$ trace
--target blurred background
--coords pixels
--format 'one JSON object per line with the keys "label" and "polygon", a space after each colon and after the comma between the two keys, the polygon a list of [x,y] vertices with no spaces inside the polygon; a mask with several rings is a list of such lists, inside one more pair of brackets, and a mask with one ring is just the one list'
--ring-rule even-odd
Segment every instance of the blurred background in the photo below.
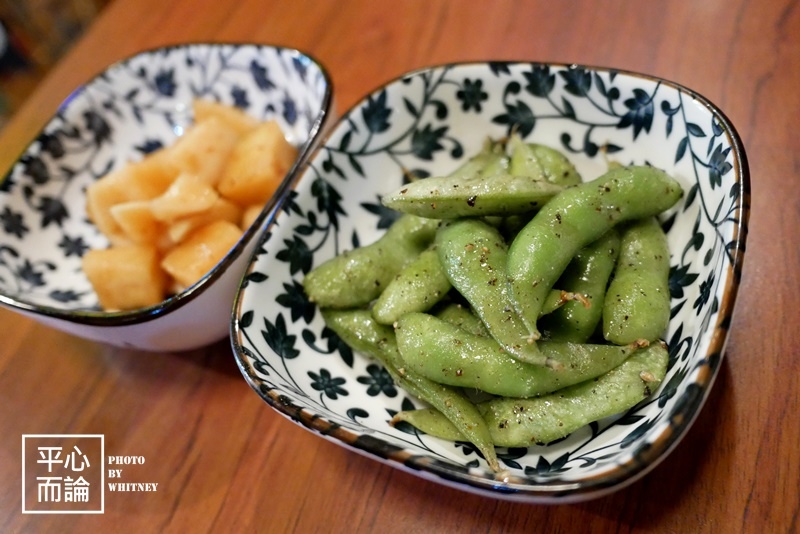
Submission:
{"label": "blurred background", "polygon": [[51,67],[67,52],[74,41],[99,14],[110,0],[0,0],[0,129]]}

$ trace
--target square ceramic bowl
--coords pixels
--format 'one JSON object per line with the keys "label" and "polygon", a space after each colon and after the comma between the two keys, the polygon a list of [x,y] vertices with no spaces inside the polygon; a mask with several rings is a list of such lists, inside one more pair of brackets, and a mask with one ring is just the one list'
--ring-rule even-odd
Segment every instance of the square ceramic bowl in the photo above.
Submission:
{"label": "square ceramic bowl", "polygon": [[[199,347],[227,337],[233,299],[262,227],[269,220],[275,201],[293,179],[301,162],[315,144],[331,105],[332,87],[326,71],[312,58],[294,49],[252,44],[189,44],[146,51],[114,64],[72,94],[65,102],[0,183],[0,304],[71,334],[115,345],[153,351],[175,351]],[[85,187],[109,171],[141,158],[149,151],[172,143],[192,121],[191,105],[194,98],[205,98],[240,107],[257,119],[277,119],[289,141],[300,149],[298,158],[273,199],[268,202],[254,224],[220,263],[193,286],[153,307],[126,312],[108,313],[100,310],[96,294],[81,269],[81,256],[89,248],[105,248],[109,243],[86,218]]]}
{"label": "square ceramic bowl", "polygon": [[[749,177],[742,143],[729,120],[707,99],[680,85],[646,75],[575,65],[494,62],[439,66],[412,72],[373,91],[344,116],[313,157],[267,232],[238,294],[232,328],[234,349],[244,376],[255,391],[277,411],[321,437],[430,480],[485,495],[527,502],[568,502],[596,497],[623,487],[647,473],[675,447],[701,409],[720,366],[740,277],[748,215]],[[666,336],[670,354],[668,375],[658,390],[630,411],[593,423],[550,445],[497,450],[503,472],[493,473],[469,443],[448,442],[388,423],[396,412],[423,404],[393,385],[384,369],[343,345],[324,325],[318,309],[304,297],[302,278],[311,269],[340,252],[377,240],[395,215],[381,206],[378,197],[399,187],[408,173],[421,177],[448,173],[479,149],[485,137],[505,137],[514,128],[528,141],[550,145],[566,153],[586,180],[602,175],[611,159],[626,164],[650,164],[664,169],[681,182],[686,194],[664,217],[671,253],[671,318]]]}

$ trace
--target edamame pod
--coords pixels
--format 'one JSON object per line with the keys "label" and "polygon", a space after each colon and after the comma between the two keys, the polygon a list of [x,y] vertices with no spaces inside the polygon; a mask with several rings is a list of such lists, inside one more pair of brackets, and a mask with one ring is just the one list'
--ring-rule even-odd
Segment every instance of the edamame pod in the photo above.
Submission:
{"label": "edamame pod", "polygon": [[509,172],[513,175],[521,175],[535,177],[562,186],[570,186],[580,184],[583,180],[572,162],[560,151],[544,145],[524,142],[520,136],[515,134],[511,136],[509,143],[511,152]]}
{"label": "edamame pod", "polygon": [[327,326],[353,349],[381,362],[396,384],[417,398],[428,403],[439,411],[457,428],[459,432],[479,450],[494,471],[499,469],[496,453],[492,444],[488,427],[474,404],[455,388],[436,383],[404,368],[397,347],[394,332],[390,327],[377,323],[368,310],[322,310],[322,314]]}
{"label": "edamame pod", "polygon": [[552,289],[545,299],[542,309],[540,311],[540,318],[545,316],[554,312],[569,302],[577,302],[586,307],[588,303],[586,296],[581,293],[556,289]]}
{"label": "edamame pod", "polygon": [[423,408],[421,409],[399,411],[391,420],[390,425],[395,426],[401,422],[405,422],[413,426],[426,434],[450,441],[468,441],[458,430],[442,413],[435,409],[431,408]]}
{"label": "edamame pod", "polygon": [[[453,302],[449,302],[432,312],[435,316],[466,331],[476,335],[489,336],[489,333],[482,321],[466,306]],[[551,313],[568,302],[577,301],[583,302],[585,298],[582,294],[553,289],[546,299],[542,311],[542,316]]]}
{"label": "edamame pod", "polygon": [[602,376],[541,397],[526,399],[498,398],[478,405],[489,426],[494,444],[498,446],[519,447],[548,443],[565,436],[591,422],[626,411],[648,397],[658,388],[666,373],[669,353],[663,344],[655,343],[638,351],[617,367]]}
{"label": "edamame pod", "polygon": [[430,314],[420,313],[408,313],[399,320],[395,328],[397,346],[405,368],[438,383],[467,388],[476,388],[494,395],[510,397],[530,397],[548,393],[599,376],[620,364],[641,347],[636,344],[624,346],[550,342],[539,342],[538,347],[543,355],[562,364],[564,368],[556,370],[543,366],[527,364],[510,357],[494,339],[488,337],[471,334]]}
{"label": "edamame pod", "polygon": [[484,324],[469,308],[460,304],[451,302],[436,310],[434,314],[437,318],[456,326],[474,335],[490,336]]}
{"label": "edamame pod", "polygon": [[[612,228],[604,236],[580,250],[573,259],[557,284],[585,297],[580,301],[571,301],[540,320],[539,327],[545,333],[545,337],[553,341],[566,341],[578,343],[584,343],[592,336],[601,320],[608,281],[615,266],[620,247],[620,238],[618,230]],[[629,344],[644,336],[629,339]]]}
{"label": "edamame pod", "polygon": [[431,246],[420,254],[397,274],[395,278],[391,280],[375,302],[372,308],[373,317],[381,324],[391,325],[404,314],[410,312],[425,312],[445,297],[452,287],[441,265],[435,246]]}
{"label": "edamame pod", "polygon": [[507,243],[510,243],[513,239],[532,218],[536,212],[532,211],[524,214],[514,215],[503,217],[499,223],[495,225],[500,231],[505,238]]}
{"label": "edamame pod", "polygon": [[539,335],[536,324],[544,299],[579,250],[597,239],[619,222],[653,216],[673,206],[683,194],[680,184],[661,170],[646,166],[631,166],[611,170],[599,178],[564,190],[543,207],[512,241],[508,253],[507,272],[511,290],[511,299],[522,320],[535,336]]}
{"label": "edamame pod", "polygon": [[[479,176],[488,177],[500,174],[508,174],[510,159],[503,151],[504,147],[499,143],[499,150],[494,153],[493,157],[488,160],[478,174]],[[471,176],[463,176],[466,178],[471,178],[476,175]]]}
{"label": "edamame pod", "polygon": [[540,353],[535,342],[537,338],[520,319],[512,303],[506,276],[507,247],[498,230],[478,219],[460,219],[441,225],[435,238],[441,263],[451,284],[469,303],[473,311],[482,321],[493,338],[513,357],[524,362],[541,365],[558,365]]}
{"label": "edamame pod", "polygon": [[609,286],[603,310],[603,333],[606,340],[621,345],[628,343],[632,339],[658,339],[665,333],[670,317],[669,264],[669,250],[666,236],[658,222],[653,216],[632,223],[626,226],[622,234],[620,252],[613,278]]}
{"label": "edamame pod", "polygon": [[402,212],[430,218],[443,219],[452,219],[463,217],[492,216],[496,215],[503,216],[526,213],[539,208],[561,191],[564,187],[545,181],[501,172],[492,175],[477,174],[470,177],[434,177],[422,179],[405,185],[381,198],[382,205]]}
{"label": "edamame pod", "polygon": [[487,137],[482,146],[481,151],[470,158],[463,164],[447,175],[453,178],[464,178],[473,176],[482,172],[487,168],[491,169],[497,166],[499,161],[505,158],[505,148],[502,142],[493,140]]}
{"label": "edamame pod", "polygon": [[303,284],[309,300],[324,308],[346,309],[364,306],[379,296],[382,291],[401,269],[429,246],[433,239],[439,222],[410,215],[404,215],[394,222],[382,237],[370,244],[341,254],[325,262],[306,274]]}

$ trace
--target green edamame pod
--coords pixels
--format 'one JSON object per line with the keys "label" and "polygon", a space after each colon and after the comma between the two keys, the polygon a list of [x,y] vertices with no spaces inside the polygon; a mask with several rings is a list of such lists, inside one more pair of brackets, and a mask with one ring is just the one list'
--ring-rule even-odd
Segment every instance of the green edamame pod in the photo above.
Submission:
{"label": "green edamame pod", "polygon": [[[539,328],[546,333],[546,337],[553,341],[566,341],[578,343],[584,343],[592,336],[601,320],[603,313],[603,307],[608,281],[615,266],[620,247],[620,238],[618,230],[612,228],[604,236],[580,250],[573,259],[557,284],[583,296],[583,300],[570,302],[561,307],[539,321]],[[642,338],[634,338],[627,343],[630,343]]]}
{"label": "green edamame pod", "polygon": [[303,284],[310,301],[317,304],[321,307],[343,309],[364,306],[379,296],[385,287],[403,267],[429,246],[433,239],[439,222],[410,215],[404,215],[394,222],[382,237],[370,244],[341,254],[325,262],[306,274]]}
{"label": "green edamame pod", "polygon": [[552,289],[545,299],[542,309],[540,311],[540,318],[545,316],[554,312],[569,302],[579,302],[582,306],[586,306],[588,301],[585,296],[581,293],[556,289]]}
{"label": "green edamame pod", "polygon": [[[490,335],[480,318],[475,315],[468,307],[454,302],[450,302],[433,311],[433,315],[468,332],[477,335],[486,336]],[[583,301],[584,297],[580,294],[559,290],[552,290],[546,299],[542,311],[542,316],[551,313],[560,307],[569,302],[577,300]]]}
{"label": "green edamame pod", "polygon": [[487,138],[484,142],[480,151],[469,159],[464,163],[446,176],[456,178],[465,178],[474,176],[481,173],[485,169],[494,167],[498,164],[498,160],[502,160],[505,156],[503,143]]}
{"label": "green edamame pod", "polygon": [[[571,412],[582,409],[579,398],[571,398],[574,394],[561,401],[558,392],[544,397],[529,399],[515,407],[518,399],[496,399],[478,404],[479,409],[486,414],[493,410],[497,413],[490,420],[494,423],[490,427],[493,442],[497,445],[526,447],[538,443],[551,442],[591,422],[588,418],[596,416],[586,414],[577,421]],[[656,390],[666,369],[667,351],[662,345],[648,347],[636,356],[638,362],[631,362],[627,369],[615,369],[609,373],[624,372],[624,377],[615,379],[616,384],[626,387],[625,395],[631,397],[625,402],[618,402],[619,396],[610,397],[616,406],[606,405],[603,410],[596,412],[600,418],[619,413],[633,406]],[[398,412],[392,422],[404,421],[433,436],[452,441],[465,440],[456,427],[437,410],[427,408]],[[555,400],[556,412],[549,418],[546,411],[538,410],[549,400]],[[607,390],[613,389],[601,381],[602,390],[595,390],[594,396],[599,398]],[[561,425],[564,417],[572,420],[569,431],[565,433]],[[507,429],[506,420],[516,422],[513,434]],[[575,386],[586,391],[595,381]],[[594,407],[594,402],[587,402],[585,406]],[[652,373],[651,368],[657,369],[658,375]],[[612,412],[619,407],[619,411]]]}
{"label": "green edamame pod", "polygon": [[658,222],[653,216],[626,225],[621,238],[620,252],[613,278],[609,286],[603,310],[603,333],[606,340],[621,345],[628,343],[632,339],[656,340],[664,334],[670,318],[669,264],[669,250],[666,236]]}
{"label": "green edamame pod", "polygon": [[434,315],[441,320],[456,326],[474,335],[490,336],[484,324],[468,307],[455,303],[451,302],[435,311]]}
{"label": "green edamame pod", "polygon": [[382,363],[396,384],[418,399],[426,402],[438,410],[457,428],[459,432],[479,450],[493,470],[498,470],[499,466],[488,428],[476,406],[457,389],[431,381],[411,371],[404,369],[397,347],[394,333],[391,327],[377,323],[368,310],[322,310],[322,314],[327,326],[352,348]]}
{"label": "green edamame pod", "polygon": [[421,409],[399,411],[391,420],[390,425],[395,426],[400,422],[405,422],[410,424],[426,434],[450,441],[468,441],[458,430],[442,413],[435,409],[429,408],[423,408]]}
{"label": "green edamame pod", "polygon": [[564,190],[544,206],[520,232],[509,246],[507,269],[513,304],[526,326],[537,336],[536,322],[545,298],[572,259],[579,250],[597,239],[619,222],[653,216],[673,206],[683,194],[680,184],[661,170],[645,166],[633,166],[611,170],[599,178]]}
{"label": "green edamame pod", "polygon": [[535,342],[537,338],[520,319],[512,303],[506,276],[507,247],[498,230],[478,219],[459,219],[442,225],[437,232],[435,240],[438,248],[440,261],[451,284],[469,303],[473,311],[482,321],[493,338],[516,359],[538,365],[555,364],[540,353]]}
{"label": "green edamame pod", "polygon": [[627,410],[648,397],[658,388],[666,373],[668,354],[666,347],[658,342],[638,351],[617,367],[597,378],[540,397],[527,399],[499,398],[478,405],[489,426],[494,444],[498,446],[519,447],[548,443],[565,436],[589,423]]}
{"label": "green edamame pod", "polygon": [[572,162],[561,152],[545,145],[530,143],[525,143],[519,135],[512,135],[509,142],[511,153],[509,172],[513,175],[521,175],[535,177],[562,186],[570,186],[580,184],[583,180]]}
{"label": "green edamame pod", "polygon": [[387,285],[375,302],[372,308],[373,317],[381,324],[391,325],[404,314],[412,311],[423,312],[428,310],[444,298],[451,289],[451,285],[440,263],[438,253],[433,245],[420,254],[400,271]]}
{"label": "green edamame pod", "polygon": [[494,225],[498,228],[509,244],[513,239],[532,218],[535,213],[536,212],[532,211],[527,213],[503,217],[499,223]]}
{"label": "green edamame pod", "polygon": [[[510,162],[509,157],[504,153],[502,151],[502,145],[500,145],[501,151],[494,153],[493,157],[489,159],[479,173],[479,176],[488,177],[494,176],[500,174],[508,174]],[[471,177],[465,177],[466,178],[473,178]]]}
{"label": "green edamame pod", "polygon": [[382,197],[381,201],[383,205],[401,212],[429,218],[442,219],[498,215],[503,216],[525,213],[539,208],[561,191],[564,187],[545,181],[501,172],[489,175],[479,174],[469,177],[434,177],[422,179],[406,185]]}
{"label": "green edamame pod", "polygon": [[548,393],[599,376],[620,364],[640,348],[636,343],[626,346],[549,342],[539,342],[538,347],[543,355],[562,364],[564,368],[556,370],[544,366],[527,364],[510,357],[496,341],[489,337],[471,334],[430,314],[409,312],[396,323],[395,332],[398,349],[405,368],[438,383],[467,388],[476,388],[494,395],[510,397],[530,397]]}

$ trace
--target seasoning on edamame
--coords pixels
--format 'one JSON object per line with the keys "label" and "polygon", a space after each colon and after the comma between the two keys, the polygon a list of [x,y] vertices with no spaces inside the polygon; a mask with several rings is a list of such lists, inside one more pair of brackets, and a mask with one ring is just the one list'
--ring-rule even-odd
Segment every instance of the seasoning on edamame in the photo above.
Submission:
{"label": "seasoning on edamame", "polygon": [[444,224],[438,230],[435,240],[444,270],[453,287],[469,302],[472,309],[483,322],[492,337],[513,357],[527,363],[557,367],[559,363],[541,354],[536,345],[537,336],[521,321],[511,301],[505,269],[508,249],[498,230],[479,219],[458,219]]}
{"label": "seasoning on edamame", "polygon": [[453,302],[448,302],[434,310],[433,314],[440,319],[456,326],[475,335],[486,336],[490,336],[483,322],[472,312],[468,306]]}
{"label": "seasoning on edamame", "polygon": [[[616,229],[612,228],[599,239],[580,250],[572,260],[558,282],[559,287],[584,295],[585,301],[568,303],[539,320],[539,326],[546,338],[555,341],[566,341],[583,343],[591,338],[602,318],[607,285],[619,254],[620,238]],[[632,342],[645,336],[632,337],[628,342]]]}
{"label": "seasoning on edamame", "polygon": [[432,245],[406,266],[390,281],[373,305],[372,310],[373,317],[381,324],[391,325],[407,312],[423,312],[428,310],[446,296],[451,287],[450,283],[443,269],[434,245]]}
{"label": "seasoning on edamame", "polygon": [[612,169],[598,179],[564,190],[543,207],[512,241],[508,253],[507,272],[511,290],[511,299],[522,320],[535,336],[540,336],[536,324],[544,299],[579,250],[597,239],[619,222],[652,216],[672,207],[683,194],[680,184],[661,170],[644,165]]}
{"label": "seasoning on edamame", "polygon": [[405,185],[381,198],[382,204],[395,210],[424,217],[440,219],[452,219],[460,217],[489,216],[503,216],[526,213],[539,208],[559,192],[563,190],[562,186],[544,180],[523,176],[512,175],[506,172],[502,172],[495,174],[479,174],[469,177],[434,177],[421,179]]}
{"label": "seasoning on edamame", "polygon": [[[385,203],[407,211],[378,241],[319,266],[306,276],[304,284],[310,301],[319,305],[327,326],[354,350],[381,361],[397,385],[432,407],[398,413],[390,424],[405,421],[434,436],[473,443],[494,470],[499,469],[494,446],[521,447],[554,441],[593,421],[628,410],[654,391],[665,377],[668,355],[665,344],[659,340],[669,319],[668,250],[654,216],[674,205],[683,193],[678,183],[658,169],[612,165],[606,175],[584,184],[571,162],[557,150],[512,136],[509,142],[488,140],[479,154],[445,177],[423,179],[403,187],[405,192],[384,197]],[[587,343],[602,321],[607,341]],[[497,398],[484,401],[465,395],[465,391]],[[615,225],[626,221],[622,243]],[[541,199],[527,196],[534,188]],[[613,268],[615,281],[607,285]],[[548,335],[540,340],[539,328]]]}
{"label": "seasoning on edamame", "polygon": [[[639,351],[619,366],[599,377],[544,396],[527,399],[518,399],[502,397],[479,403],[477,407],[488,423],[492,441],[496,446],[513,447],[527,447],[539,444],[546,444],[566,436],[591,422],[621,413],[632,408],[652,394],[664,379],[668,360],[668,351],[663,344],[657,343]],[[465,440],[462,434],[436,409],[424,408],[400,412],[392,419],[393,423],[404,421],[416,426],[419,430],[436,437],[453,441]]]}
{"label": "seasoning on edamame", "polygon": [[475,388],[494,395],[523,398],[545,394],[598,376],[619,365],[640,348],[639,343],[622,346],[598,344],[539,342],[538,347],[543,355],[563,364],[563,369],[555,370],[544,366],[527,364],[510,357],[494,339],[470,333],[432,315],[423,313],[408,313],[397,322],[395,332],[398,350],[406,368],[439,383],[467,388]]}
{"label": "seasoning on edamame", "polygon": [[[430,311],[436,317],[476,335],[489,336],[489,332],[479,317],[474,314],[469,306],[450,301],[443,303]],[[551,313],[569,302],[578,302],[582,306],[586,307],[589,303],[585,296],[579,293],[555,289],[549,294],[542,309],[542,316]]]}
{"label": "seasoning on edamame", "polygon": [[658,388],[666,373],[669,353],[663,343],[657,342],[635,353],[617,367],[597,378],[571,386],[550,394],[528,399],[498,398],[478,405],[489,426],[494,444],[498,446],[521,447],[547,443],[559,439],[592,422],[627,410],[648,397]]}
{"label": "seasoning on edamame", "polygon": [[518,134],[513,134],[509,141],[511,153],[509,171],[511,175],[536,177],[561,186],[570,186],[580,184],[583,180],[572,162],[559,151],[544,145],[524,142]]}
{"label": "seasoning on edamame", "polygon": [[603,332],[605,339],[615,344],[624,345],[632,339],[655,339],[663,335],[668,325],[670,314],[669,271],[670,265],[667,238],[654,216],[626,224],[622,234],[619,257],[617,261],[613,279],[609,286],[603,309]]}
{"label": "seasoning on edamame", "polygon": [[375,242],[341,254],[316,267],[305,276],[303,284],[309,300],[324,308],[346,309],[365,305],[377,298],[386,286],[402,268],[429,246],[433,239],[439,222],[410,215],[404,215],[394,222],[384,235]]}
{"label": "seasoning on edamame", "polygon": [[376,323],[369,310],[322,310],[322,314],[327,326],[352,348],[381,362],[396,384],[417,398],[428,403],[442,413],[482,454],[491,468],[496,471],[499,467],[496,453],[492,444],[488,426],[474,404],[457,389],[434,382],[404,368],[397,347],[394,332],[390,327]]}

